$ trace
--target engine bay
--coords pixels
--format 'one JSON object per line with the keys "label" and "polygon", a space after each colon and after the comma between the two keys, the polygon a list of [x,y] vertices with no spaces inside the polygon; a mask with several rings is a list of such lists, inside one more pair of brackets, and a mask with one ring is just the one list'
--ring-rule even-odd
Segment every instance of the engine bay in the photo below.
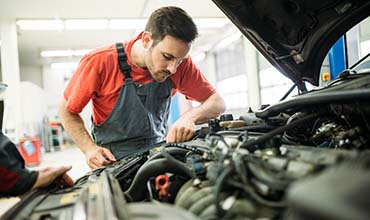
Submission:
{"label": "engine bay", "polygon": [[344,215],[349,219],[366,219],[369,215],[368,207],[369,201],[368,193],[370,156],[369,152],[370,114],[370,75],[346,75],[333,82],[324,89],[309,92],[264,108],[254,112],[250,109],[246,114],[234,120],[233,115],[223,115],[218,119],[209,120],[208,125],[200,128],[192,140],[184,143],[160,143],[147,152],[123,159],[106,167],[94,170],[77,180],[74,187],[63,189],[53,187],[37,190],[24,197],[23,200],[5,214],[1,219],[171,219],[321,219],[337,219]]}

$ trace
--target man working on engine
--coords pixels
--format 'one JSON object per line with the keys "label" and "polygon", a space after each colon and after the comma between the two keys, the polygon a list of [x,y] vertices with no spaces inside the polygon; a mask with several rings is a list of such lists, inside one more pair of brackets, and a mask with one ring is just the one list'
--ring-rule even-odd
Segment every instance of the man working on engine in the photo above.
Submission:
{"label": "man working on engine", "polygon": [[[202,74],[188,55],[192,43],[198,34],[196,26],[190,16],[184,11],[177,7],[163,7],[153,12],[150,16],[144,31],[132,40],[97,49],[83,57],[77,69],[64,93],[64,99],[61,104],[59,113],[63,126],[85,155],[88,164],[91,168],[95,168],[107,165],[118,159],[140,152],[145,151],[148,147],[165,139],[169,142],[180,142],[188,140],[193,136],[196,124],[204,123],[210,118],[216,117],[224,111],[225,105],[223,100]],[[188,98],[202,103],[199,107],[193,108],[182,115],[173,125],[166,135],[167,122],[171,97],[178,91]],[[93,122],[92,139],[87,131],[79,114],[90,100],[92,100],[93,113],[92,118]]]}

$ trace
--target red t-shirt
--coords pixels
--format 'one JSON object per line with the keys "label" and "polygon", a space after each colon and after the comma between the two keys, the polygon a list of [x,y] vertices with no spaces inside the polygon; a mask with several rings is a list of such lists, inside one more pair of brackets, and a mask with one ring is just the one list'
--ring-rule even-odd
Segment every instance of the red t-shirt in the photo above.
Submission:
{"label": "red t-shirt", "polygon": [[[80,113],[90,100],[92,101],[93,120],[94,124],[101,124],[108,116],[112,110],[118,98],[121,88],[124,83],[124,76],[119,67],[118,61],[118,57],[115,44],[100,48],[89,53],[82,58],[64,93],[65,98],[67,103],[66,106],[69,111],[75,113]],[[178,91],[183,94],[189,99],[201,102],[205,101],[208,97],[215,93],[215,88],[211,85],[188,56],[179,66],[176,73],[170,76],[173,84],[172,96]],[[131,76],[135,82],[142,84],[148,83],[153,81],[149,71],[132,64],[131,57],[131,49],[133,44],[136,40],[140,39],[142,34],[136,38],[124,43],[124,47],[128,58],[127,62],[131,67]]]}

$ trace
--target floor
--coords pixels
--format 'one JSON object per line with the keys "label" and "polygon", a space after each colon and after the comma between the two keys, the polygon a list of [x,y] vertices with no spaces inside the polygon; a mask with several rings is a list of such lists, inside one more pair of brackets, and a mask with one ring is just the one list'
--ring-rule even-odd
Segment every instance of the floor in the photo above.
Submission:
{"label": "floor", "polygon": [[[77,147],[72,145],[73,146],[64,147],[60,150],[55,152],[45,153],[42,154],[42,158],[41,163],[37,166],[29,167],[29,169],[36,170],[44,167],[51,166],[72,165],[72,169],[67,173],[75,180],[87,173],[90,170],[85,161],[84,155],[82,153]],[[19,201],[19,197],[12,197],[14,198],[0,199],[0,217],[4,212],[10,208]]]}

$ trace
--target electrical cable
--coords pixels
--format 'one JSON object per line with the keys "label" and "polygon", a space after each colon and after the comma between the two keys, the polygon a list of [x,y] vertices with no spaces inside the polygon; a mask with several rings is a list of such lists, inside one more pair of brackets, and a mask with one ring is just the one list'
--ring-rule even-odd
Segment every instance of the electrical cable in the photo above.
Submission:
{"label": "electrical cable", "polygon": [[291,122],[291,123],[285,125],[277,128],[266,134],[262,136],[257,139],[254,139],[250,141],[246,141],[244,142],[236,148],[245,148],[251,151],[253,151],[257,148],[254,146],[262,143],[274,137],[275,135],[280,134],[295,127],[300,124],[313,119],[316,118],[322,114],[318,113],[315,113],[307,116],[303,117]]}

